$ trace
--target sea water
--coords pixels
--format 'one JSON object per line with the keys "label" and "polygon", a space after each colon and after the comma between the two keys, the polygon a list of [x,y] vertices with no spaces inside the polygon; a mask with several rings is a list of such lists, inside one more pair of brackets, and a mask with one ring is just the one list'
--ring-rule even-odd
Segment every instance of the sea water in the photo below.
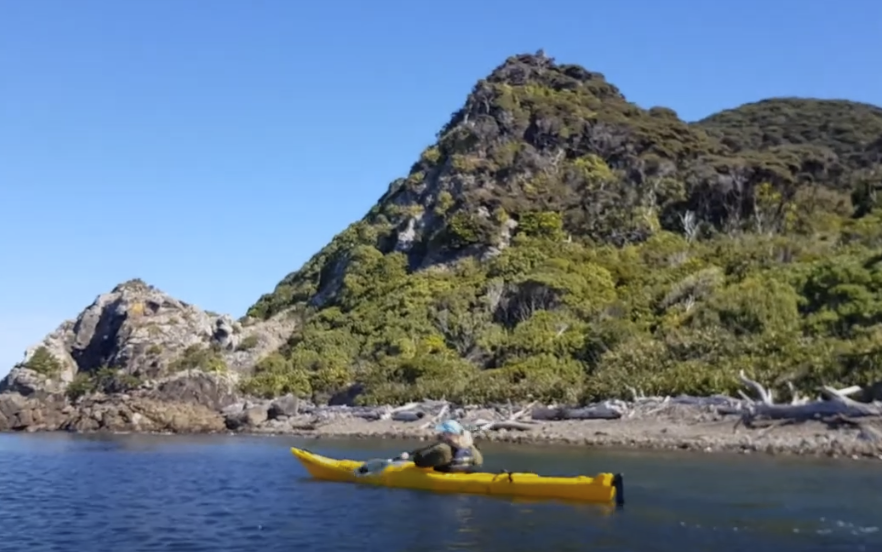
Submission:
{"label": "sea water", "polygon": [[289,446],[304,446],[317,453],[357,459],[390,458],[419,444],[399,441],[305,440],[287,437],[87,436],[67,434],[0,434],[0,552],[239,551],[379,552],[451,550],[490,552],[580,551],[797,552],[827,551],[872,552],[882,551],[882,463],[777,457],[623,451],[585,447],[530,447],[495,444],[482,445],[487,470],[530,471],[550,475],[592,474],[605,471],[624,472],[626,506],[620,508],[392,489],[313,481],[289,452]]}

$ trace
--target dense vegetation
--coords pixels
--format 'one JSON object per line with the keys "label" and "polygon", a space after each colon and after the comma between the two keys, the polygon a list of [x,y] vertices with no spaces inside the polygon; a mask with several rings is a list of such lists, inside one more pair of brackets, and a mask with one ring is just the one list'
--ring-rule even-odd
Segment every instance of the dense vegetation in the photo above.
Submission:
{"label": "dense vegetation", "polygon": [[284,348],[261,361],[244,388],[262,395],[294,394],[327,396],[358,382],[363,402],[395,402],[427,397],[476,402],[532,398],[572,401],[627,395],[629,386],[658,394],[734,392],[740,368],[773,385],[865,384],[882,375],[882,205],[877,198],[882,150],[882,109],[852,102],[781,98],[750,104],[688,125],[667,108],[642,109],[630,103],[601,75],[539,56],[513,56],[479,84],[404,179],[396,180],[374,208],[251,308],[250,317],[297,316],[301,324]]}

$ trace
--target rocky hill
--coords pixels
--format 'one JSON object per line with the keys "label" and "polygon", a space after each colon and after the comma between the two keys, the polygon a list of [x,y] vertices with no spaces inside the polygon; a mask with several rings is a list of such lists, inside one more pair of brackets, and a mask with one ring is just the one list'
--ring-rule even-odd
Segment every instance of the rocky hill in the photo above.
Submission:
{"label": "rocky hill", "polygon": [[[209,314],[136,281],[120,285],[32,349],[1,386],[0,417],[20,419],[24,400],[57,400],[59,405],[103,394],[199,405],[206,417],[246,395],[269,397],[286,395],[378,404],[436,397],[475,403],[533,398],[566,403],[627,394],[632,387],[659,394],[736,392],[740,368],[784,390],[813,388],[821,383],[869,385],[882,375],[882,209],[876,192],[882,184],[882,108],[853,102],[794,98],[770,99],[728,110],[690,124],[665,107],[644,109],[632,103],[602,75],[540,55],[511,56],[478,84],[405,177],[395,180],[373,208],[250,308],[245,322]],[[68,412],[51,423],[90,425]]]}
{"label": "rocky hill", "polygon": [[138,279],[118,285],[110,292],[99,296],[74,320],[65,321],[42,341],[26,350],[24,359],[0,382],[0,429],[52,429],[63,428],[86,430],[104,427],[117,430],[224,430],[225,421],[219,412],[240,401],[239,382],[242,373],[248,373],[258,359],[279,348],[295,328],[289,319],[236,321],[228,316],[213,314],[174,298]]}
{"label": "rocky hill", "polygon": [[292,310],[305,321],[290,342],[247,383],[253,391],[265,393],[325,391],[355,380],[364,385],[363,401],[389,401],[440,395],[475,401],[533,396],[562,401],[623,394],[631,386],[662,394],[736,391],[738,369],[747,368],[765,380],[808,388],[822,381],[865,384],[879,377],[882,340],[882,273],[876,255],[882,242],[877,187],[881,184],[882,108],[852,102],[792,98],[772,99],[731,109],[689,125],[668,108],[641,109],[601,75],[539,55],[512,56],[477,85],[406,176],[392,183],[377,205],[248,311],[259,319]]}

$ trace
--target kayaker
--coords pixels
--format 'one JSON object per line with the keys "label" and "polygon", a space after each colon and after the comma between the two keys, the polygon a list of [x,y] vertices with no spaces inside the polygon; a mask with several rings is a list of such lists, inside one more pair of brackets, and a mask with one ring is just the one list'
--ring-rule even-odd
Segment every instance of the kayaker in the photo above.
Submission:
{"label": "kayaker", "polygon": [[437,426],[434,430],[438,433],[439,440],[435,443],[409,453],[402,453],[401,459],[411,459],[418,468],[432,468],[436,471],[443,472],[473,472],[483,464],[482,454],[474,443],[472,434],[458,422],[454,420],[448,420]]}

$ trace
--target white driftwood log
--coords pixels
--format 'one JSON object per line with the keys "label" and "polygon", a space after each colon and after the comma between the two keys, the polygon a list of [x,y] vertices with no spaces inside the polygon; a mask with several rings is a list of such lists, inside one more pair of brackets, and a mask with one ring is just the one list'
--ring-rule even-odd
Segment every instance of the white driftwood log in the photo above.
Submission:
{"label": "white driftwood log", "polygon": [[385,420],[393,419],[396,414],[412,410],[420,406],[419,403],[412,402],[401,406],[389,409],[388,411],[381,415],[380,419]]}
{"label": "white driftwood log", "polygon": [[790,404],[775,404],[772,392],[757,382],[750,379],[741,370],[739,377],[743,384],[753,390],[759,397],[758,401],[752,399],[745,394],[742,394],[747,404],[740,421],[747,423],[757,418],[765,418],[779,420],[803,420],[831,416],[840,416],[850,418],[874,416],[882,416],[882,403],[860,403],[851,399],[847,395],[862,391],[860,387],[854,386],[839,390],[826,386],[821,388],[822,399],[811,401],[794,393]]}
{"label": "white driftwood log", "polygon": [[431,419],[420,426],[422,428],[426,428],[434,424],[448,413],[450,409],[450,405],[445,401],[436,401],[429,400],[419,403],[413,402],[397,407],[385,406],[352,412],[351,415],[372,421],[387,420],[409,423],[424,420],[432,411],[439,410]]}
{"label": "white driftwood log", "polygon": [[489,422],[481,421],[476,430],[481,431],[508,430],[527,431],[535,428],[535,424],[528,422],[521,422],[504,420],[502,421],[495,421]]}
{"label": "white driftwood log", "polygon": [[[373,421],[382,420],[391,420],[401,413],[413,410],[420,406],[419,403],[413,402],[397,407],[385,406],[352,412],[353,416]],[[403,417],[408,419],[408,416]]]}
{"label": "white driftwood log", "polygon": [[522,409],[509,415],[507,419],[499,421],[491,421],[479,419],[470,423],[475,427],[477,431],[510,430],[527,431],[535,427],[535,422],[529,421],[520,421],[523,417],[531,412],[536,403],[534,401]]}

